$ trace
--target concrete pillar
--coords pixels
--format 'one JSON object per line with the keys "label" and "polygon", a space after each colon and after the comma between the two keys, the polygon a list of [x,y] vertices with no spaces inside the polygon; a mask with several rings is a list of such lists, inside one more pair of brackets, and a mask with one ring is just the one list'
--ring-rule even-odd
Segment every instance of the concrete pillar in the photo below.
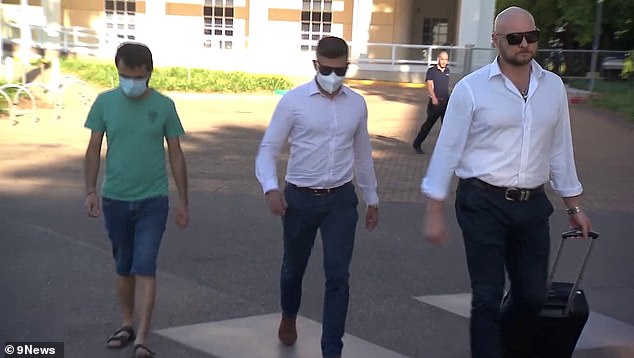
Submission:
{"label": "concrete pillar", "polygon": [[20,68],[22,83],[26,83],[26,72],[30,66],[31,50],[31,44],[32,40],[28,4],[28,0],[21,0],[20,5],[20,14],[19,18],[20,32],[20,48],[18,54],[21,66]]}
{"label": "concrete pillar", "polygon": [[457,46],[472,46],[486,48],[491,47],[491,32],[492,32],[495,8],[495,0],[461,0],[459,10],[459,20]]}
{"label": "concrete pillar", "polygon": [[369,42],[370,34],[370,29],[373,7],[372,1],[364,0],[354,0],[353,14],[352,33],[351,61],[355,61],[358,59],[367,57],[368,51],[367,43]]}
{"label": "concrete pillar", "polygon": [[[46,31],[42,34],[46,43],[60,43],[63,39],[63,34],[60,32],[62,23],[61,0],[42,0],[42,7],[44,15],[44,23],[46,27]],[[41,81],[45,82],[49,76],[48,81],[50,83],[57,83],[57,82],[61,76],[59,72],[59,59],[58,61],[59,52],[47,50],[44,55],[46,59],[51,60],[53,64],[57,63],[57,67],[53,66],[49,73],[42,73],[42,77]]]}
{"label": "concrete pillar", "polygon": [[47,26],[50,27],[56,28],[60,26],[62,18],[61,15],[61,0],[42,0],[42,9],[43,7],[45,21]]}
{"label": "concrete pillar", "polygon": [[253,0],[249,2],[249,14],[248,18],[249,26],[249,52],[257,54],[261,53],[263,54],[268,52],[270,39],[267,29],[269,8],[270,6],[268,1],[261,1]]}
{"label": "concrete pillar", "polygon": [[[4,43],[4,36],[0,36],[0,72],[4,73],[3,72],[4,70],[2,67],[4,63],[4,54],[3,50],[4,46],[3,41]],[[0,0],[0,33],[4,35],[4,9],[2,5],[2,0]]]}
{"label": "concrete pillar", "polygon": [[174,30],[166,26],[167,21],[166,16],[166,0],[151,0],[145,2],[146,6],[146,12],[141,20],[141,14],[136,13],[136,37],[137,41],[143,42],[149,47],[153,54],[154,60],[159,64],[164,61],[169,61],[168,56],[175,56],[178,54],[172,54],[169,47],[178,42],[178,31],[174,32],[166,32],[169,30]]}

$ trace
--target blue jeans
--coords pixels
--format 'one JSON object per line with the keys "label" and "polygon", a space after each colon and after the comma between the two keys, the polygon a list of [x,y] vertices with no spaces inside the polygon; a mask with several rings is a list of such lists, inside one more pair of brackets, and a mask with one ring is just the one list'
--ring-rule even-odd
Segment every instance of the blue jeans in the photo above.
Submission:
{"label": "blue jeans", "polygon": [[[550,238],[548,218],[554,210],[545,194],[538,195],[524,202],[508,202],[502,193],[489,191],[461,181],[458,186],[455,207],[458,221],[463,233],[468,268],[471,280],[472,295],[470,329],[471,350],[473,358],[528,357],[536,331],[537,314],[545,301]],[[500,309],[505,283],[505,268],[508,273],[510,284],[510,300],[502,313]]]}
{"label": "blue jeans", "polygon": [[358,217],[357,208],[358,201],[353,185],[348,183],[332,193],[317,195],[288,185],[284,192],[288,207],[283,218],[284,240],[284,251],[281,272],[281,304],[283,315],[287,317],[295,317],[299,310],[302,291],[302,281],[318,229],[320,230],[323,243],[323,265],[326,281],[323,315],[321,345],[323,357],[340,355],[343,347],[342,337],[344,333],[349,297],[349,266],[352,255]]}
{"label": "blue jeans", "polygon": [[107,232],[112,244],[112,251],[115,262],[117,274],[122,276],[139,275],[154,277],[156,270],[156,261],[161,240],[166,224],[169,209],[168,196],[163,196],[135,201],[125,201],[103,198],[103,210]]}

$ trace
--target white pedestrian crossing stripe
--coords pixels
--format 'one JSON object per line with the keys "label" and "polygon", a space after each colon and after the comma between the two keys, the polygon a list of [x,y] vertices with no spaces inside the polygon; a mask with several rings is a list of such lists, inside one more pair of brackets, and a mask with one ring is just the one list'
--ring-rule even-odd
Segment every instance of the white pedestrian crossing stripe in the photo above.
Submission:
{"label": "white pedestrian crossing stripe", "polygon": [[[634,347],[634,326],[607,316],[591,311],[587,322],[576,346],[576,350],[601,348],[606,347]],[[467,293],[460,294],[436,295],[413,297],[419,301],[434,306],[466,318],[470,318],[470,308],[471,294]]]}
{"label": "white pedestrian crossing stripe", "polygon": [[[280,317],[280,313],[247,317],[223,321],[204,323],[158,330],[156,333],[193,348],[220,358],[241,358],[245,357],[254,358],[321,358],[320,340],[321,336],[321,324],[314,321],[298,315],[297,323],[298,339],[294,347],[285,347],[278,341],[277,332]],[[396,358],[406,358],[406,356],[386,349],[349,334],[345,334],[343,338],[344,346],[344,356],[351,357]]]}

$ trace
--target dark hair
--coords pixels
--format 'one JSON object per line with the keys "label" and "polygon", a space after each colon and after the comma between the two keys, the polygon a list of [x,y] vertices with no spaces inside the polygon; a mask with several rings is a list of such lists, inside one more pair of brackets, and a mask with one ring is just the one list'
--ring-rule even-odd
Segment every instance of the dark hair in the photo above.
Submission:
{"label": "dark hair", "polygon": [[342,39],[338,37],[332,36],[328,36],[320,39],[318,43],[316,52],[318,56],[322,56],[331,59],[339,58],[344,57],[348,58],[348,46],[346,42]]}
{"label": "dark hair", "polygon": [[143,66],[150,72],[153,70],[153,63],[151,51],[149,49],[146,45],[140,43],[130,42],[125,42],[118,47],[115,57],[115,65],[118,67],[120,59],[124,62],[127,67],[134,69]]}

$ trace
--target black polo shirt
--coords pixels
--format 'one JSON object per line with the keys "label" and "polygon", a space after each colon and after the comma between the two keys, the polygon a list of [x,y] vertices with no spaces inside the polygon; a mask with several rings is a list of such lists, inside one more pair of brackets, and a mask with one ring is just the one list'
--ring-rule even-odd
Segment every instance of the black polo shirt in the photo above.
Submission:
{"label": "black polo shirt", "polygon": [[432,80],[434,84],[434,91],[436,96],[439,100],[448,99],[449,95],[449,84],[450,72],[447,66],[444,71],[440,71],[436,65],[428,68],[426,75],[426,81]]}

